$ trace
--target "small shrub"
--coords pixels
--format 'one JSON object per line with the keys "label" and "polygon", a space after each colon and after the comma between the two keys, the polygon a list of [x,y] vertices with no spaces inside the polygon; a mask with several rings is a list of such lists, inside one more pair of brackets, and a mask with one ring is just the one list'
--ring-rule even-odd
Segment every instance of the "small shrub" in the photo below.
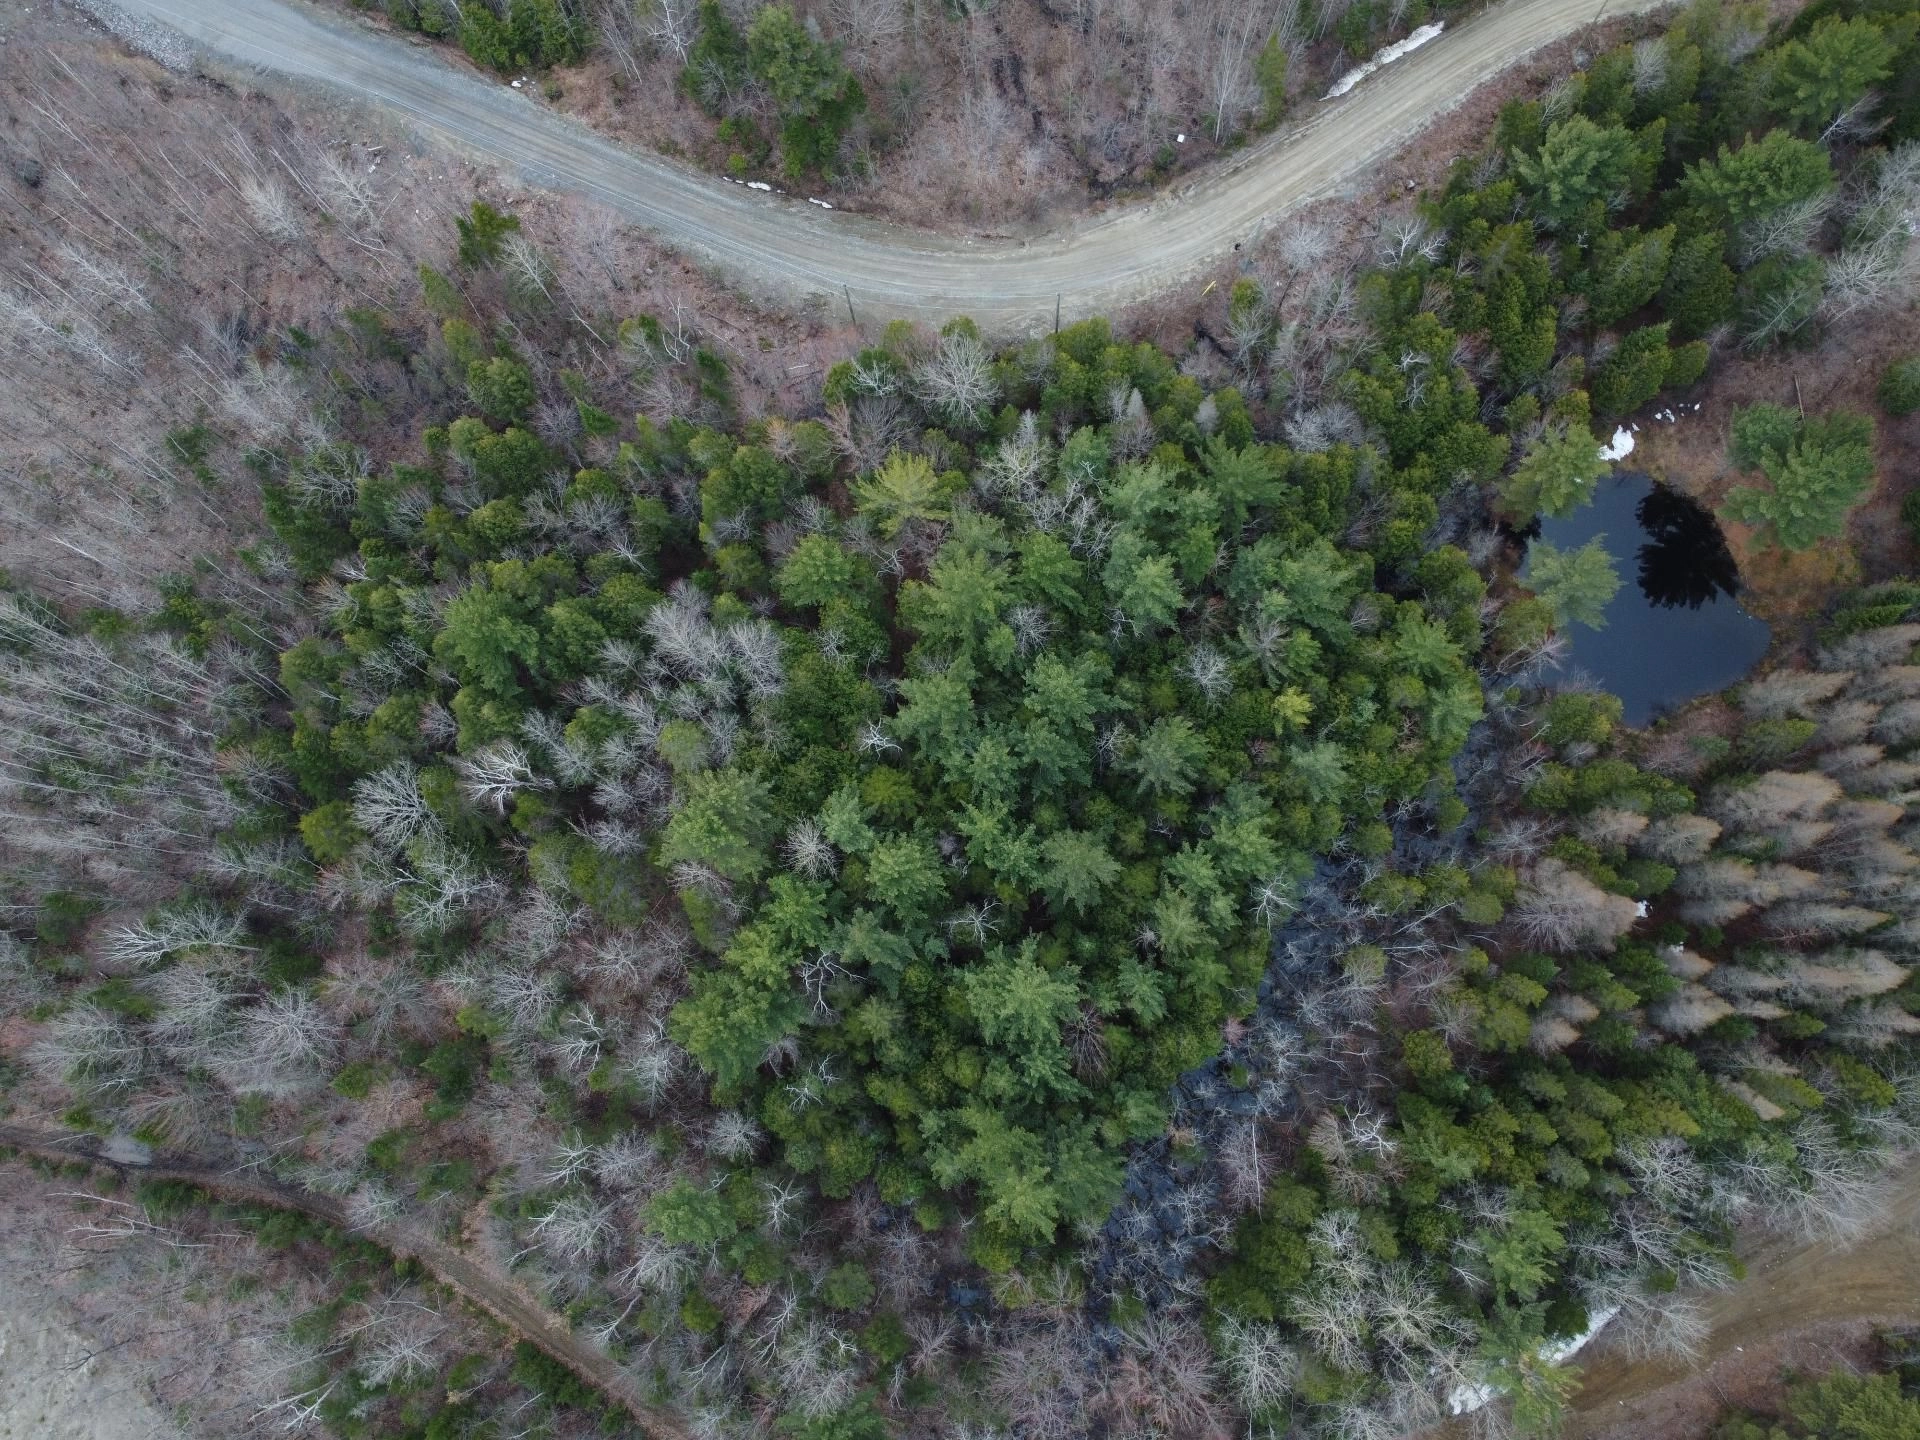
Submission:
{"label": "small shrub", "polygon": [[1905,417],[1920,409],[1920,355],[1903,358],[1889,365],[1878,384],[1877,395],[1880,405],[1890,416]]}
{"label": "small shrub", "polygon": [[835,1310],[856,1311],[865,1308],[871,1301],[876,1290],[866,1268],[855,1262],[847,1262],[832,1269],[822,1280],[819,1293],[823,1302]]}

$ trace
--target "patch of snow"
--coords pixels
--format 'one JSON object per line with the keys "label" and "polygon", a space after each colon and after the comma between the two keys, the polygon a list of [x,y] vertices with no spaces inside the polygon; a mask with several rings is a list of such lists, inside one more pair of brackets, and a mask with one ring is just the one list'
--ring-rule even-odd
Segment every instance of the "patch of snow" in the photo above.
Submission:
{"label": "patch of snow", "polygon": [[1649,911],[1649,907],[1648,902],[1644,900],[1636,901],[1636,918],[1647,918]]}
{"label": "patch of snow", "polygon": [[1176,136],[1176,143],[1180,144],[1184,144],[1187,136],[1183,133],[1178,133]]}
{"label": "patch of snow", "polygon": [[824,209],[831,210],[836,208],[828,202],[812,197],[808,197],[808,203]]}
{"label": "patch of snow", "polygon": [[769,183],[765,182],[753,181],[755,182],[746,182],[747,188],[763,192],[771,192],[773,187]]}
{"label": "patch of snow", "polygon": [[1404,39],[1379,51],[1369,60],[1339,77],[1323,99],[1333,99],[1346,95],[1360,82],[1383,66],[1401,58],[1440,36],[1444,29],[1444,21],[1417,28]]}
{"label": "patch of snow", "polygon": [[[1618,1312],[1618,1306],[1604,1308],[1590,1315],[1588,1328],[1580,1335],[1541,1346],[1537,1353],[1541,1359],[1552,1365],[1563,1364],[1594,1339]],[[1448,1413],[1456,1416],[1480,1410],[1496,1397],[1496,1388],[1487,1384],[1457,1385],[1447,1396]]]}
{"label": "patch of snow", "polygon": [[1588,1328],[1580,1335],[1544,1346],[1540,1352],[1541,1358],[1554,1365],[1562,1364],[1596,1338],[1600,1332],[1619,1312],[1619,1306],[1608,1306],[1590,1315]]}
{"label": "patch of snow", "polygon": [[1632,432],[1624,427],[1618,427],[1609,443],[1601,447],[1598,453],[1601,460],[1611,463],[1623,459],[1634,450],[1636,443]]}
{"label": "patch of snow", "polygon": [[510,82],[512,88],[517,90],[522,88],[524,82],[520,79],[516,79]]}
{"label": "patch of snow", "polygon": [[1482,1384],[1456,1386],[1449,1394],[1447,1401],[1448,1413],[1457,1416],[1482,1409],[1494,1399],[1495,1392],[1493,1386]]}

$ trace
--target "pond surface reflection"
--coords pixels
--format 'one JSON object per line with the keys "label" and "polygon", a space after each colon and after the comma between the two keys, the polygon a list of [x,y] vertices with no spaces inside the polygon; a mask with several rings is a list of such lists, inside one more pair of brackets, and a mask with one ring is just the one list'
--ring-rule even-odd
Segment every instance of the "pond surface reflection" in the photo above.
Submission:
{"label": "pond surface reflection", "polygon": [[1605,628],[1570,627],[1570,663],[1590,673],[1602,687],[1621,697],[1626,724],[1642,727],[1663,710],[1736,682],[1766,653],[1771,641],[1769,626],[1740,607],[1738,569],[1712,514],[1687,497],[1640,474],[1626,473],[1601,481],[1592,503],[1569,517],[1542,521],[1541,537],[1564,551],[1574,549],[1601,535],[1624,583],[1607,608]]}

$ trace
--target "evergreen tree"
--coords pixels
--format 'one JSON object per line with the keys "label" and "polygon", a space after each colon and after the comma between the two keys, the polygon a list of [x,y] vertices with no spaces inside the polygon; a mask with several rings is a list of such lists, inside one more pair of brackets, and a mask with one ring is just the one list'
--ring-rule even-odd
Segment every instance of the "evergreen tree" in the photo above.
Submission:
{"label": "evergreen tree", "polygon": [[1616,324],[1652,301],[1666,280],[1673,253],[1675,227],[1669,226],[1644,234],[1636,227],[1602,232],[1593,242],[1588,265],[1588,288],[1591,323],[1602,328]]}
{"label": "evergreen tree", "polygon": [[1796,551],[1843,533],[1849,513],[1870,488],[1874,474],[1873,425],[1868,417],[1843,412],[1802,422],[1795,413],[1776,406],[1752,406],[1735,412],[1731,453],[1737,467],[1763,473],[1771,488],[1739,487],[1729,494],[1725,509],[1735,520],[1763,527],[1767,542]]}
{"label": "evergreen tree", "polygon": [[1621,582],[1604,544],[1604,536],[1598,536],[1579,548],[1566,553],[1545,540],[1535,540],[1528,548],[1525,579],[1529,587],[1552,607],[1559,626],[1577,623],[1593,628],[1604,628],[1606,607],[1617,592]]}
{"label": "evergreen tree", "polygon": [[1889,415],[1902,419],[1920,409],[1920,356],[1910,356],[1891,362],[1883,373],[1876,392],[1879,402]]}
{"label": "evergreen tree", "polygon": [[1737,283],[1735,274],[1724,262],[1725,234],[1717,229],[1678,242],[1658,299],[1676,337],[1688,339],[1705,335],[1732,315]]}
{"label": "evergreen tree", "polygon": [[960,476],[939,476],[924,454],[894,449],[875,473],[854,486],[855,505],[861,514],[870,517],[883,534],[891,538],[910,522],[936,523],[948,518],[952,496],[960,486]]}
{"label": "evergreen tree", "polygon": [[1513,471],[1499,484],[1502,509],[1517,523],[1524,524],[1541,515],[1559,519],[1591,501],[1597,481],[1608,472],[1609,464],[1600,458],[1600,447],[1585,423],[1549,427],[1534,441]]}
{"label": "evergreen tree", "polygon": [[1270,35],[1254,61],[1254,77],[1262,96],[1262,124],[1270,126],[1278,122],[1285,110],[1287,101],[1286,92],[1290,54],[1281,43],[1280,36],[1276,33]]}
{"label": "evergreen tree", "polygon": [[1830,160],[1824,150],[1783,130],[1770,130],[1758,139],[1750,137],[1736,149],[1722,144],[1715,159],[1702,161],[1688,168],[1681,187],[1688,201],[1724,225],[1735,226],[1783,207],[1825,193],[1833,182]]}
{"label": "evergreen tree", "polygon": [[1775,108],[1806,131],[1817,132],[1888,77],[1896,48],[1877,24],[1866,18],[1845,19],[1831,14],[1814,24],[1804,37],[1781,46],[1773,62],[1773,101]]}
{"label": "evergreen tree", "polygon": [[764,7],[755,17],[747,35],[747,55],[753,73],[772,94],[781,114],[781,150],[787,174],[795,178],[810,171],[832,172],[842,134],[852,119],[866,108],[866,97],[857,79],[848,72],[836,48],[814,38],[785,2]]}
{"label": "evergreen tree", "polygon": [[1597,202],[1603,205],[1620,195],[1626,186],[1634,139],[1623,127],[1601,125],[1578,113],[1549,127],[1537,151],[1513,156],[1514,172],[1529,191],[1535,212],[1545,227],[1552,229],[1573,223]]}
{"label": "evergreen tree", "polygon": [[519,231],[521,222],[515,217],[498,211],[484,202],[476,200],[472,204],[469,215],[456,220],[459,237],[459,258],[462,265],[473,268],[494,263],[501,255],[506,237]]}
{"label": "evergreen tree", "polygon": [[687,51],[687,61],[680,78],[681,87],[711,115],[722,116],[735,92],[742,86],[750,73],[747,40],[719,0],[699,0],[696,13],[694,41]]}
{"label": "evergreen tree", "polygon": [[1604,417],[1621,417],[1639,409],[1656,395],[1666,380],[1671,358],[1667,344],[1668,326],[1664,322],[1631,331],[1594,374],[1590,388],[1594,408]]}

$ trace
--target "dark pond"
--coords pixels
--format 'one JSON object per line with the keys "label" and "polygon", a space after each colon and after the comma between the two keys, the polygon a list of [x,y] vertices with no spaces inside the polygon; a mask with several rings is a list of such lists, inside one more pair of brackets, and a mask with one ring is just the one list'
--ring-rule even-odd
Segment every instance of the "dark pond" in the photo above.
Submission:
{"label": "dark pond", "polygon": [[1541,537],[1563,550],[1575,549],[1602,534],[1623,583],[1607,609],[1604,629],[1570,626],[1570,664],[1583,669],[1623,701],[1625,723],[1641,727],[1665,709],[1736,682],[1768,651],[1770,628],[1738,605],[1739,571],[1710,512],[1684,496],[1641,475],[1628,473],[1602,480],[1592,503],[1569,517],[1542,521]]}

